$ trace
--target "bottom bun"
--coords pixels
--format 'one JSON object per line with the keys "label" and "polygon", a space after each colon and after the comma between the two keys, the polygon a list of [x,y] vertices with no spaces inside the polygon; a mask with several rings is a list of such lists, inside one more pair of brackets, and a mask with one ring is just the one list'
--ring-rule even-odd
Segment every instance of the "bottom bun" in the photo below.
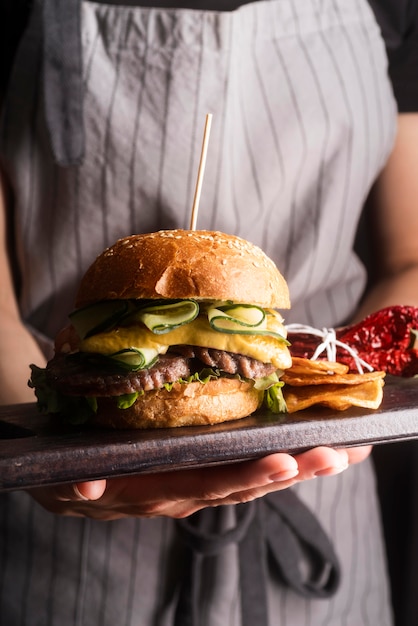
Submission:
{"label": "bottom bun", "polygon": [[97,425],[118,429],[139,428],[157,428],[214,424],[246,417],[255,411],[262,404],[263,392],[255,389],[253,383],[236,379],[220,378],[203,384],[198,382],[186,384],[175,383],[170,391],[162,389],[146,392],[140,396],[130,408],[124,409],[116,409],[114,400],[110,398],[98,398],[98,408],[95,421]]}

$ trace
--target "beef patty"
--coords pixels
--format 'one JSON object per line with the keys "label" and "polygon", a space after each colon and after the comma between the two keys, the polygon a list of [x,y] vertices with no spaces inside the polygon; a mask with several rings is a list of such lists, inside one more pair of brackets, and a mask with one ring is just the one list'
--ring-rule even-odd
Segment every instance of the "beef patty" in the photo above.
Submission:
{"label": "beef patty", "polygon": [[100,359],[88,360],[77,354],[71,355],[57,354],[48,364],[46,370],[47,380],[52,387],[67,395],[105,397],[122,395],[140,391],[148,391],[161,388],[166,384],[191,375],[205,367],[210,367],[232,375],[238,374],[245,378],[261,378],[275,372],[275,367],[271,364],[266,364],[246,356],[220,350],[189,346],[174,346],[164,355],[159,355],[157,362],[148,369],[130,371]]}

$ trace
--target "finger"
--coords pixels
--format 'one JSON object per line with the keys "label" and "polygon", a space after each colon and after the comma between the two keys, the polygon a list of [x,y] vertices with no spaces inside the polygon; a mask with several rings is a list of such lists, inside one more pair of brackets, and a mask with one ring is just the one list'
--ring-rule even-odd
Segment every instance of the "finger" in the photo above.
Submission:
{"label": "finger", "polygon": [[167,514],[172,511],[185,510],[190,511],[190,506],[215,506],[228,503],[237,503],[249,498],[253,499],[272,491],[288,487],[301,480],[308,480],[317,476],[337,474],[348,467],[348,456],[346,450],[335,450],[324,447],[319,447],[294,457],[284,453],[271,454],[261,459],[222,466],[194,469],[144,476],[128,479],[115,479],[110,481],[104,500],[124,502],[127,507],[134,507],[140,502],[144,503],[143,514],[150,515]]}
{"label": "finger", "polygon": [[104,493],[106,489],[106,480],[99,480],[95,481],[91,481],[69,484],[55,487],[50,494],[52,498],[55,495],[56,499],[61,502],[67,502],[94,501],[99,499]]}
{"label": "finger", "polygon": [[[318,476],[325,476],[337,474],[345,470],[349,466],[347,450],[336,450],[325,447],[318,447],[301,454],[294,457],[298,464],[299,473],[291,474],[288,477],[281,473],[280,479],[276,483],[270,480],[275,477],[269,475],[270,482],[260,486],[254,487],[229,494],[224,497],[223,501],[218,501],[217,504],[236,504],[250,501],[272,492],[285,489],[305,480],[310,480]],[[270,457],[270,461],[274,459]]]}
{"label": "finger", "polygon": [[[250,472],[256,470],[260,478],[265,471],[265,480],[259,480],[254,477],[242,483],[238,491],[230,491],[226,490],[215,493],[206,491],[199,494],[195,493],[197,499],[189,501],[178,502],[178,505],[166,508],[172,516],[179,517],[189,515],[202,508],[209,506],[215,506],[229,504],[236,504],[248,502],[272,492],[285,489],[299,482],[312,479],[318,476],[328,476],[342,472],[349,466],[347,450],[336,450],[325,447],[317,447],[293,458],[298,464],[299,470],[296,474],[292,463],[292,470],[284,471],[283,464],[288,462],[288,455],[271,455],[256,462],[241,464],[240,468]],[[214,489],[213,474],[208,475],[211,490]],[[279,466],[280,471],[272,473],[273,469],[277,470]],[[205,477],[201,475],[199,479],[204,481]]]}
{"label": "finger", "polygon": [[98,500],[102,497],[105,492],[107,484],[107,481],[103,479],[104,480],[100,480],[84,482],[74,484],[73,487],[75,494],[79,496],[83,500],[94,501]]}
{"label": "finger", "polygon": [[370,456],[371,452],[372,452],[373,446],[356,446],[346,450],[348,455],[350,464],[354,464],[359,463],[363,461]]}
{"label": "finger", "polygon": [[132,503],[140,501],[150,503],[167,503],[191,501],[208,502],[221,501],[232,493],[253,489],[275,482],[285,481],[298,474],[298,468],[296,460],[292,456],[281,453],[271,455],[255,461],[248,461],[221,466],[201,468],[156,474],[133,477],[129,479],[115,479],[108,481],[108,488],[103,498],[104,502],[110,498]]}
{"label": "finger", "polygon": [[248,461],[222,466],[204,468],[184,472],[181,482],[177,482],[178,478],[173,475],[173,484],[167,484],[170,491],[177,489],[176,497],[185,500],[191,498],[203,501],[221,501],[232,494],[259,488],[275,483],[284,482],[298,475],[298,464],[293,456],[282,453],[277,453],[252,461]]}
{"label": "finger", "polygon": [[296,456],[299,469],[298,481],[307,480],[320,476],[327,476],[337,474],[348,468],[349,464],[349,459],[347,450],[343,449],[334,449],[326,447],[317,447]]}

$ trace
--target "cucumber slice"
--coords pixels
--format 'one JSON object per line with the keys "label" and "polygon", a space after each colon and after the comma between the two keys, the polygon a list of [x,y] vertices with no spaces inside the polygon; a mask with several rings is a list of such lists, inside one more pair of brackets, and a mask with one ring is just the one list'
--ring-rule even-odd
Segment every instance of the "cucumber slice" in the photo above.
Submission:
{"label": "cucumber slice", "polygon": [[273,337],[281,341],[286,345],[291,345],[283,335],[268,328],[266,317],[267,313],[260,307],[253,305],[239,304],[220,303],[208,308],[207,314],[210,325],[215,331],[232,334],[261,335]]}
{"label": "cucumber slice", "polygon": [[234,305],[228,304],[218,304],[208,309],[208,319],[210,324],[213,329],[223,332],[236,333],[242,332],[246,329],[266,328],[264,323],[266,315],[262,308],[252,305],[238,304]]}
{"label": "cucumber slice", "polygon": [[158,351],[151,348],[137,348],[131,347],[111,354],[106,356],[118,362],[118,364],[131,371],[148,368],[152,366],[158,357]]}
{"label": "cucumber slice", "polygon": [[141,321],[145,326],[155,334],[163,334],[175,329],[182,325],[192,322],[197,316],[199,312],[199,305],[193,300],[180,300],[168,304],[160,303],[142,308],[129,318],[129,322],[133,319]]}
{"label": "cucumber slice", "polygon": [[92,304],[76,310],[69,315],[71,321],[81,339],[84,339],[98,333],[109,330],[115,326],[127,315],[133,310],[133,304],[128,300],[110,300]]}

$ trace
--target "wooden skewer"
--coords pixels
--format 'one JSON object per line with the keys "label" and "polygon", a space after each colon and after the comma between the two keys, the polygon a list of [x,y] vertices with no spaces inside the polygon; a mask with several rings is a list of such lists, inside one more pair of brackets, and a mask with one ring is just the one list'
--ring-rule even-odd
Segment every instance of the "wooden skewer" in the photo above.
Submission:
{"label": "wooden skewer", "polygon": [[192,209],[192,212],[190,224],[190,230],[196,230],[197,217],[199,206],[202,185],[206,160],[212,118],[212,114],[206,114],[206,119],[203,138],[201,154],[195,191]]}

